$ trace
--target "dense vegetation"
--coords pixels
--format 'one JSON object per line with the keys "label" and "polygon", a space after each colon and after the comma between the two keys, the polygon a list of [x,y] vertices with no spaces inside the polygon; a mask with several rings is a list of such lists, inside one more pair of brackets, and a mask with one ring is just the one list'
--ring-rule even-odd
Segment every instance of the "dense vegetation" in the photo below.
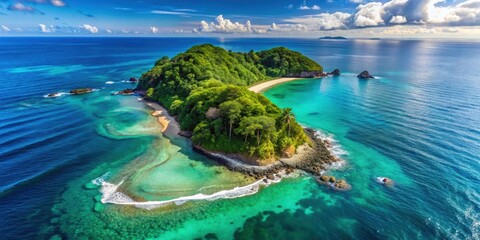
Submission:
{"label": "dense vegetation", "polygon": [[276,156],[293,153],[298,145],[306,142],[307,138],[302,129],[294,120],[291,109],[281,110],[262,95],[253,93],[245,87],[224,84],[216,80],[209,80],[200,83],[199,87],[192,91],[191,95],[187,98],[181,109],[174,109],[180,112],[179,118],[182,129],[193,130],[193,142],[200,145],[206,149],[228,153],[244,153],[244,157],[253,159],[260,158],[265,163],[271,162]]}
{"label": "dense vegetation", "polygon": [[227,153],[237,153],[258,163],[267,163],[279,156],[293,153],[298,145],[305,143],[308,139],[302,129],[294,119],[291,109],[280,109],[263,96],[249,91],[245,86],[276,77],[308,71],[322,71],[322,67],[310,59],[297,52],[281,47],[259,52],[240,53],[228,51],[206,44],[196,46],[172,58],[164,57],[157,61],[152,69],[142,75],[138,88],[146,90],[146,97],[152,100],[160,102],[174,115],[178,115],[182,130],[193,131],[193,142],[209,150]]}

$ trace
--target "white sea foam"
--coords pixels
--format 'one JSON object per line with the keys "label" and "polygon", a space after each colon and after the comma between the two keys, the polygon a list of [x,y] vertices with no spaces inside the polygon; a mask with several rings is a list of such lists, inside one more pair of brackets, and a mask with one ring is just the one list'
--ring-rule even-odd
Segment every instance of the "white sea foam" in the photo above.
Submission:
{"label": "white sea foam", "polygon": [[105,84],[114,84],[116,82],[110,81],[106,81]]}
{"label": "white sea foam", "polygon": [[342,156],[348,155],[348,152],[342,148],[342,147],[334,137],[332,134],[327,134],[320,131],[316,131],[315,134],[316,137],[324,141],[326,141],[330,143],[330,146],[326,146],[329,151],[335,156],[340,158]]}
{"label": "white sea foam", "polygon": [[212,194],[204,194],[200,193],[194,195],[181,197],[169,200],[159,201],[155,201],[137,202],[125,194],[117,191],[120,185],[123,184],[123,180],[117,184],[110,183],[104,180],[109,176],[105,175],[94,180],[92,182],[96,183],[101,183],[101,188],[102,196],[101,203],[110,203],[120,205],[129,205],[149,210],[171,204],[180,205],[190,201],[197,201],[201,200],[212,201],[220,199],[229,199],[252,195],[258,192],[261,186],[267,186],[271,184],[280,182],[283,177],[287,176],[283,172],[272,180],[264,178],[246,186],[236,187],[232,189],[219,191]]}
{"label": "white sea foam", "polygon": [[48,98],[53,98],[60,97],[66,95],[70,95],[70,93],[64,92],[59,92],[57,93],[53,93],[51,94],[53,95],[49,96],[50,94],[43,95],[43,97]]}
{"label": "white sea foam", "polygon": [[108,172],[102,175],[102,176],[97,178],[93,180],[92,181],[93,184],[100,186],[102,186],[103,183],[107,181],[105,180],[110,176],[110,172]]}

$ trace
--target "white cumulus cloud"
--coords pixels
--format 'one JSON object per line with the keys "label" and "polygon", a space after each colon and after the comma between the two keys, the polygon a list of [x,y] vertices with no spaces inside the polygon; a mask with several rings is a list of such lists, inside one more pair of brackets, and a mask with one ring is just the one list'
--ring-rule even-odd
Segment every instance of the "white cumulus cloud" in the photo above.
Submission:
{"label": "white cumulus cloud", "polygon": [[153,26],[151,27],[150,28],[151,33],[155,34],[159,32],[159,29],[157,27]]}
{"label": "white cumulus cloud", "polygon": [[304,32],[308,31],[308,27],[306,25],[300,24],[278,24],[272,23],[272,25],[268,28],[267,32],[290,32],[288,33],[295,32]]}
{"label": "white cumulus cloud", "polygon": [[250,22],[251,21],[248,21],[244,24],[237,22],[233,22],[230,20],[223,17],[223,15],[220,15],[216,17],[215,22],[212,22],[208,23],[205,21],[201,21],[200,24],[199,28],[195,29],[194,28],[194,32],[199,32],[220,33],[252,33],[256,31],[252,26]]}
{"label": "white cumulus cloud", "polygon": [[309,15],[297,18],[293,18],[285,20],[287,22],[308,25],[310,29],[315,30],[323,30],[342,29],[347,28],[348,22],[351,16],[351,14],[340,12],[336,12],[331,14],[329,13],[324,13],[313,15]]}
{"label": "white cumulus cloud", "polygon": [[88,24],[84,24],[79,27],[89,32],[94,34],[97,33],[98,33],[98,28],[94,26]]}
{"label": "white cumulus cloud", "polygon": [[[458,3],[445,6],[446,0],[391,0],[385,3],[379,2],[370,2],[358,5],[353,13],[338,12],[333,14],[329,13],[325,13],[313,15],[307,15],[283,20],[295,24],[305,24],[309,29],[316,30],[353,29],[359,28],[389,26],[399,24],[408,24],[413,25],[432,24],[442,26],[478,26],[480,23],[480,0],[468,0]],[[358,1],[354,0],[350,2],[360,3],[364,1]]]}
{"label": "white cumulus cloud", "polygon": [[407,21],[405,16],[404,16],[396,15],[398,16],[394,16],[390,19],[389,23],[395,24],[399,24],[406,23]]}
{"label": "white cumulus cloud", "polygon": [[10,28],[4,25],[1,25],[0,28],[1,28],[3,32],[9,32],[10,30]]}
{"label": "white cumulus cloud", "polygon": [[40,31],[44,33],[49,33],[54,31],[54,29],[45,25],[46,24],[39,24]]}
{"label": "white cumulus cloud", "polygon": [[364,5],[360,5],[357,9],[353,19],[353,25],[357,27],[377,26],[384,23],[382,16],[383,11],[382,7],[382,3],[378,2],[371,2]]}
{"label": "white cumulus cloud", "polygon": [[[252,25],[249,20],[244,23],[234,22],[219,15],[214,22],[201,21],[198,28],[193,32],[220,33],[280,33],[285,34],[289,32],[309,34],[321,33],[319,31],[332,31],[332,34],[350,32],[356,34],[360,32],[372,31],[384,35],[400,31],[412,34],[416,33],[425,34],[435,31],[442,34],[453,33],[455,29],[463,27],[461,33],[476,33],[475,29],[480,29],[480,0],[458,0],[454,1],[440,0],[389,0],[385,2],[378,0],[369,1],[361,0],[349,0],[349,2],[359,4],[353,11],[349,12],[322,13],[291,17],[286,19],[281,19],[277,22],[270,25]],[[305,0],[299,9],[306,10],[319,10],[319,6],[315,5],[309,6]],[[393,28],[392,32],[375,30]],[[291,4],[285,8],[293,9]],[[414,29],[409,33],[409,29]]]}
{"label": "white cumulus cloud", "polygon": [[320,6],[316,5],[308,6],[305,0],[302,5],[299,5],[301,6],[297,9],[304,10],[320,10]]}

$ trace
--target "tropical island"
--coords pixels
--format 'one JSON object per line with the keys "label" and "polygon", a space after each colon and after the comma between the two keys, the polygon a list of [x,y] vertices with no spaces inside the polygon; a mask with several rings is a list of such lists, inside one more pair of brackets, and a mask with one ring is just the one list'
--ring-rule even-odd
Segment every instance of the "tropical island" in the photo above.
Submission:
{"label": "tropical island", "polygon": [[321,40],[345,40],[348,38],[341,36],[324,36],[319,38]]}
{"label": "tropical island", "polygon": [[281,77],[299,78],[323,76],[323,69],[319,64],[299,53],[283,47],[279,47],[259,52],[251,51],[244,53],[230,51],[208,44],[195,46],[172,58],[164,57],[157,61],[152,69],[141,75],[136,91],[144,91],[145,99],[160,103],[178,121],[182,136],[190,136],[194,149],[208,156],[216,159],[230,167],[257,176],[276,172],[280,169],[298,168],[319,176],[327,164],[338,160],[326,149],[323,141],[315,137],[315,132],[310,129],[304,129],[296,122],[291,108],[281,109],[257,92],[246,87]]}

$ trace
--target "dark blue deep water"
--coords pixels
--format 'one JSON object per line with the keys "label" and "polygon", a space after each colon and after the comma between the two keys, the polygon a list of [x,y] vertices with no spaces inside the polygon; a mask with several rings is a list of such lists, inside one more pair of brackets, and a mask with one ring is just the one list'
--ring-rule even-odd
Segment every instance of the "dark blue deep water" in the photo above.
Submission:
{"label": "dark blue deep water", "polygon": [[[116,107],[115,103],[100,105],[86,114],[86,99],[72,95],[53,99],[43,97],[50,92],[67,92],[72,88],[89,87],[100,89],[90,98],[107,96],[112,91],[132,86],[122,82],[132,76],[138,77],[162,56],[173,56],[196,44],[209,43],[235,51],[261,50],[277,46],[284,46],[300,52],[320,63],[328,72],[338,67],[343,73],[341,77],[291,82],[269,89],[265,95],[280,107],[292,107],[298,121],[304,125],[318,129],[337,142],[340,153],[348,165],[331,173],[350,182],[353,188],[351,192],[337,193],[317,187],[311,197],[297,203],[304,211],[293,210],[245,219],[243,231],[237,230],[236,237],[264,239],[262,234],[295,238],[422,239],[480,239],[480,43],[455,41],[369,40],[328,41],[313,39],[152,38],[0,38],[0,235],[2,239],[45,238],[50,231],[65,237],[61,229],[48,229],[54,204],[59,202],[69,183],[86,174],[100,164],[122,155],[126,149],[144,144],[142,139],[115,140],[99,136],[94,119],[102,116],[102,109]],[[376,176],[388,176],[397,183],[393,188],[386,188],[375,183]],[[355,75],[366,69],[378,78],[374,80],[358,80]]]}

